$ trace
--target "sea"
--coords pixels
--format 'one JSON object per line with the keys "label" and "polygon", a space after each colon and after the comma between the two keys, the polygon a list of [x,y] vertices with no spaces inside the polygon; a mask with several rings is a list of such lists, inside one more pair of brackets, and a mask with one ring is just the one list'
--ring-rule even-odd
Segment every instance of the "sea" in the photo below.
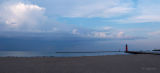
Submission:
{"label": "sea", "polygon": [[126,53],[125,53],[122,51],[100,51],[96,52],[98,51],[86,52],[43,52],[29,51],[0,51],[0,57],[74,57],[89,56],[98,56],[113,55],[130,55]]}

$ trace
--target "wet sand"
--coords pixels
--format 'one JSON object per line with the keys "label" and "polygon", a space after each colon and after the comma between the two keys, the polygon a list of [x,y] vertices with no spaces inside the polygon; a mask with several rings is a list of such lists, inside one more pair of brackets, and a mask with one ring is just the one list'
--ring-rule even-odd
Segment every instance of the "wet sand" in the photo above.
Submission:
{"label": "wet sand", "polygon": [[64,58],[46,57],[41,57],[28,58],[4,57],[0,57],[0,73],[160,73],[160,55],[114,55],[115,56],[111,55],[107,56],[102,56],[84,57],[80,57]]}

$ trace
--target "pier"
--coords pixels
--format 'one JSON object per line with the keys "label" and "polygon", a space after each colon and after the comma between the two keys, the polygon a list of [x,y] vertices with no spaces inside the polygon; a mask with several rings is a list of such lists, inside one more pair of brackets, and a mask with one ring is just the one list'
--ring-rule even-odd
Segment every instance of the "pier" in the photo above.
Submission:
{"label": "pier", "polygon": [[129,51],[128,49],[128,45],[126,43],[126,46],[125,53],[136,54],[151,54],[156,55],[160,55],[160,51],[158,54],[158,52],[150,51]]}

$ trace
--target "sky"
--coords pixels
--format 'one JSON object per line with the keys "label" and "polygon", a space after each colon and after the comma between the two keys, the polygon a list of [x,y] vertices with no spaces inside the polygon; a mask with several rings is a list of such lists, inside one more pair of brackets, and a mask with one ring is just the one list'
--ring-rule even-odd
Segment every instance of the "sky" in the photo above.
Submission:
{"label": "sky", "polygon": [[134,50],[151,50],[156,48],[160,48],[160,45],[157,43],[160,43],[160,0],[0,0],[0,51],[15,51],[34,50],[38,51],[39,50],[49,50],[47,51],[64,50],[68,51],[75,50],[84,50],[82,51],[91,50],[116,50],[123,49],[127,42],[129,46],[129,49]]}

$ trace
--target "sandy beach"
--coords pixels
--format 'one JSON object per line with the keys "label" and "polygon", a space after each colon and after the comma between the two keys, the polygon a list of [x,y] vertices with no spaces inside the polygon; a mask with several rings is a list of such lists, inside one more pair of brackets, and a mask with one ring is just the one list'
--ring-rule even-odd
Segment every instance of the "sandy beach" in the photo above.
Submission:
{"label": "sandy beach", "polygon": [[73,57],[65,58],[47,57],[34,57],[30,58],[18,57],[0,57],[0,73],[160,73],[160,55],[109,55],[107,56],[101,56],[83,57]]}

